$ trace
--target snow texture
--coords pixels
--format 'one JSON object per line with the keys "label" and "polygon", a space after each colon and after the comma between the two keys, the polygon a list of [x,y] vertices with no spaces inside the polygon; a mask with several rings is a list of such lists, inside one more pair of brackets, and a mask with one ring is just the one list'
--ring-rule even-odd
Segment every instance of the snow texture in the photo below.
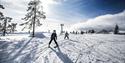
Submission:
{"label": "snow texture", "polygon": [[105,34],[89,34],[79,35],[70,34],[70,38],[69,40],[67,39],[64,40],[64,35],[59,35],[57,41],[59,45],[59,48],[54,48],[55,44],[56,43],[52,42],[51,47],[52,48],[48,48],[48,44],[50,39],[50,34],[48,33],[42,33],[44,34],[39,33],[36,35],[41,36],[39,35],[43,36],[43,35],[45,36],[41,38],[37,37],[32,38],[27,34],[14,34],[4,37],[0,37],[0,63],[125,63],[125,35],[121,35]]}

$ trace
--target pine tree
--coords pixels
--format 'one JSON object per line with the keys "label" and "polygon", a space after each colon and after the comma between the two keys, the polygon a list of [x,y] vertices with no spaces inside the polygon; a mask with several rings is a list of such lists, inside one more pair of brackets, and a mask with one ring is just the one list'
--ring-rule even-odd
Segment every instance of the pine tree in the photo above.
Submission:
{"label": "pine tree", "polygon": [[0,8],[5,9],[3,5],[0,4]]}
{"label": "pine tree", "polygon": [[[3,20],[4,18],[4,16],[2,12],[0,10],[0,20]],[[6,9],[3,7],[4,6],[0,4],[0,8],[2,9]]]}
{"label": "pine tree", "polygon": [[7,28],[10,33],[14,33],[15,30],[16,32],[16,27],[17,23],[12,23],[8,25]]}
{"label": "pine tree", "polygon": [[11,29],[12,33],[14,33],[17,23],[11,23],[11,27],[12,25]]}
{"label": "pine tree", "polygon": [[3,30],[2,28],[3,32],[3,36],[5,36],[7,27],[7,23],[10,22],[11,22],[12,18],[10,17],[4,17]]}
{"label": "pine tree", "polygon": [[28,4],[28,9],[27,10],[28,12],[22,20],[25,20],[27,22],[20,24],[21,26],[24,25],[26,26],[21,30],[23,30],[28,27],[28,29],[32,30],[30,29],[34,30],[32,32],[32,37],[34,37],[35,30],[35,26],[39,26],[43,25],[40,23],[40,19],[45,19],[46,18],[45,13],[44,11],[43,13],[43,6],[39,5],[41,4],[41,1],[39,0],[32,0],[34,1],[30,1]]}
{"label": "pine tree", "polygon": [[[2,22],[1,22],[4,18],[4,16],[2,12],[0,10],[0,33],[2,30]],[[3,9],[4,9],[3,5],[0,5],[0,8]]]}
{"label": "pine tree", "polygon": [[[1,11],[0,12],[0,21],[2,21],[2,23],[0,25],[1,29],[0,27],[1,30],[0,31],[1,31],[4,33],[1,35],[5,36],[6,32],[6,29],[8,24],[6,23],[11,22],[12,18],[10,17],[5,17]],[[3,5],[0,4],[0,8],[3,9],[5,9]]]}
{"label": "pine tree", "polygon": [[119,26],[117,24],[115,25],[114,34],[118,34],[119,32]]}

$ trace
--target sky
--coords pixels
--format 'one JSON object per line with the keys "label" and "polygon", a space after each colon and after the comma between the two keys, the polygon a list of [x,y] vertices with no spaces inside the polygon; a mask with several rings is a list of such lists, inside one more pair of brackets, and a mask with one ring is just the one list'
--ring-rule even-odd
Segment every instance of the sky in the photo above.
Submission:
{"label": "sky", "polygon": [[61,19],[65,21],[73,22],[77,22],[81,20],[81,21],[86,20],[90,18],[93,18],[101,15],[110,14],[115,14],[121,12],[125,9],[125,0],[67,0],[63,1],[60,5],[55,5],[51,7],[54,11],[53,14],[58,14],[56,15],[57,19]]}
{"label": "sky", "polygon": [[[104,27],[103,23],[105,23],[106,21],[109,17],[106,17],[110,15],[110,18],[109,22],[107,22],[109,24],[113,26],[114,25],[118,23],[123,24],[123,25],[119,27],[124,27],[124,24],[121,22],[125,22],[124,16],[125,10],[124,12],[125,8],[125,0],[41,0],[42,2],[43,8],[46,13],[46,17],[47,17],[45,21],[42,21],[43,25],[45,23],[47,24],[43,27],[45,27],[53,23],[54,23],[53,25],[60,23],[64,23],[70,25],[68,24],[72,25],[70,26],[64,27],[68,29],[69,27],[73,28],[71,26],[76,26],[74,27],[77,28],[78,26],[76,27],[79,23],[84,23],[84,26],[79,26],[82,27],[83,28],[79,28],[77,29],[82,29],[86,27],[89,28],[89,26],[92,26],[96,28],[99,26],[95,26],[91,25],[87,26],[86,22],[89,22],[89,24],[95,23],[96,24],[102,23],[102,27],[103,25]],[[1,4],[5,6],[5,9],[4,10],[0,9],[4,14],[5,16],[9,16],[13,18],[13,22],[23,23],[21,22],[24,22],[20,19],[23,18],[25,16],[27,7],[27,3],[31,0],[0,0],[0,4]],[[117,15],[122,15],[119,18],[114,20],[114,16],[115,16]],[[105,19],[100,19],[100,17],[102,17]],[[98,21],[102,21],[102,22],[98,22]],[[115,17],[115,19],[116,18],[118,17]],[[113,22],[110,22],[111,21]]]}
{"label": "sky", "polygon": [[116,23],[119,27],[121,32],[122,31],[125,31],[125,11],[115,14],[108,14],[99,16],[95,18],[90,19],[84,22],[80,22],[75,24],[70,28],[73,30],[82,30],[85,31],[83,30],[95,29],[97,31],[101,31],[102,29],[109,30],[114,30]]}

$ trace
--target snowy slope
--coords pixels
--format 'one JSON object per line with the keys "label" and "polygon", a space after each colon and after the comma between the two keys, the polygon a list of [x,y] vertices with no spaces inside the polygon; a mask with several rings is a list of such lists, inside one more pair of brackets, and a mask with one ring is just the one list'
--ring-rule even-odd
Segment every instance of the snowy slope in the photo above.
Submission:
{"label": "snowy slope", "polygon": [[[76,35],[70,34],[70,39],[68,40],[64,40],[64,35],[62,35],[58,36],[58,40],[57,41],[60,47],[55,49],[56,48],[52,48],[55,46],[54,41],[51,45],[51,48],[48,48],[49,37],[41,38],[32,38],[27,36],[29,35],[25,34],[23,35],[19,34],[21,35],[15,35],[3,37],[0,37],[0,63],[125,63],[125,35],[121,35],[103,34],[94,34]],[[49,34],[44,34],[47,35],[49,36]]]}

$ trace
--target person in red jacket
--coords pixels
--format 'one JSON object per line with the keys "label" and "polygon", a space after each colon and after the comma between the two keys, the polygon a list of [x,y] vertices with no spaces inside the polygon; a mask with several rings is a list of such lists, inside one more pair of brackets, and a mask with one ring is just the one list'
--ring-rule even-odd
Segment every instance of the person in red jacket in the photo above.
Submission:
{"label": "person in red jacket", "polygon": [[57,37],[56,30],[53,30],[53,34],[52,32],[51,37],[49,44],[48,48],[49,46],[50,48],[51,41],[52,43],[53,39],[56,45],[54,48],[58,47],[58,44],[56,40],[57,40]]}

